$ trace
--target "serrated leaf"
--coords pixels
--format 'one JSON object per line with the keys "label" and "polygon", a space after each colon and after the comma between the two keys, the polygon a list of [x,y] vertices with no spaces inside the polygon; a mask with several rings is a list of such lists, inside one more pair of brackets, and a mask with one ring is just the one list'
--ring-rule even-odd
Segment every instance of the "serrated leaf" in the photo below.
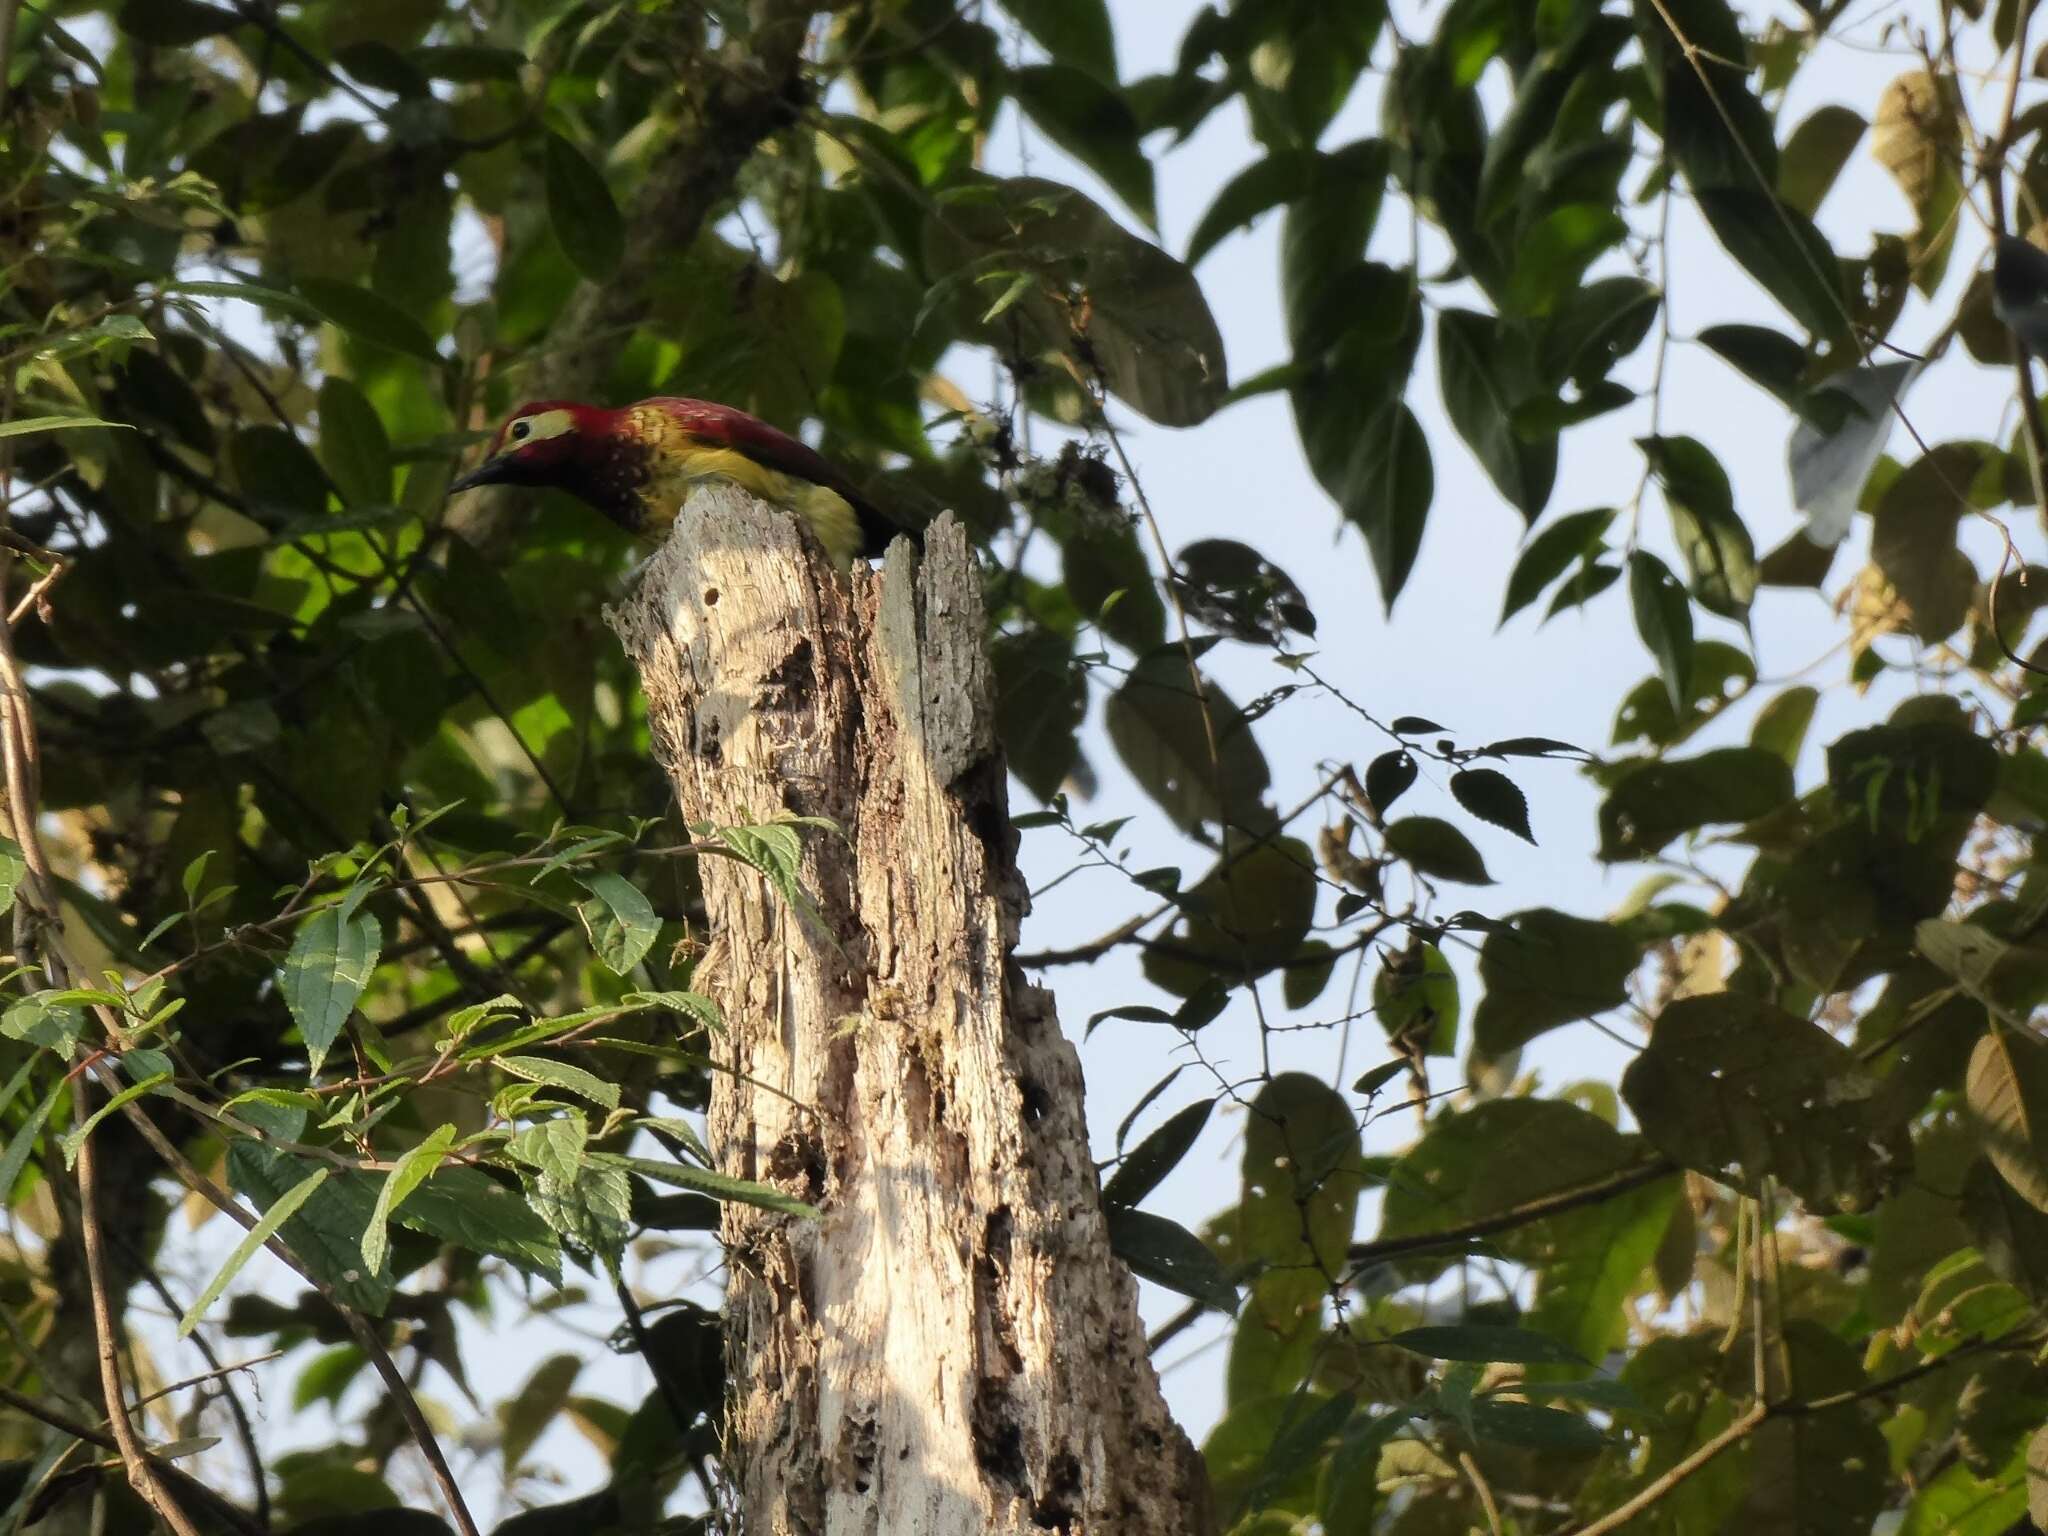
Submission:
{"label": "serrated leaf", "polygon": [[342,906],[324,907],[301,924],[285,960],[279,986],[307,1047],[310,1076],[318,1074],[330,1049],[359,1000],[377,964],[381,950],[381,930],[374,916],[366,911],[344,916]]}
{"label": "serrated leaf", "polygon": [[570,1113],[534,1123],[514,1134],[505,1145],[505,1153],[513,1159],[535,1168],[543,1175],[561,1184],[572,1183],[583,1164],[589,1129],[580,1113]]}
{"label": "serrated leaf", "polygon": [[561,1280],[561,1248],[548,1224],[535,1214],[522,1196],[474,1167],[442,1167],[397,1210],[397,1225],[479,1253],[492,1253],[523,1270],[558,1285]]}
{"label": "serrated leaf", "polygon": [[[313,1276],[331,1286],[342,1303],[372,1316],[382,1315],[389,1303],[394,1283],[390,1270],[368,1271],[362,1263],[362,1236],[376,1199],[375,1181],[369,1174],[331,1169],[330,1176],[281,1227],[280,1239]],[[315,1165],[303,1157],[242,1137],[229,1146],[227,1164],[230,1184],[261,1210],[268,1210],[281,1196],[305,1179]]]}
{"label": "serrated leaf", "polygon": [[80,1008],[37,995],[13,1004],[0,1017],[0,1035],[68,1055],[85,1029],[85,1016]]}
{"label": "serrated leaf", "polygon": [[632,970],[646,955],[659,933],[660,922],[646,896],[624,876],[604,872],[579,877],[579,883],[592,894],[575,907],[594,951],[607,968],[620,976]]}
{"label": "serrated leaf", "polygon": [[767,1184],[723,1174],[681,1162],[667,1162],[608,1154],[591,1154],[591,1160],[635,1173],[650,1180],[705,1194],[722,1202],[737,1203],[813,1219],[822,1214],[812,1205]]}
{"label": "serrated leaf", "polygon": [[1481,819],[1511,832],[1533,845],[1535,841],[1530,825],[1526,797],[1504,773],[1488,768],[1467,768],[1454,773],[1448,783],[1452,795],[1464,809]]}
{"label": "serrated leaf", "polygon": [[620,1087],[581,1068],[546,1058],[530,1056],[493,1056],[492,1060],[498,1067],[524,1080],[562,1089],[607,1109],[617,1109],[620,1101]]}
{"label": "serrated leaf", "polygon": [[578,271],[591,282],[604,283],[614,278],[624,253],[625,223],[602,174],[577,148],[559,134],[550,132],[545,137],[544,178],[549,220],[558,242]]}

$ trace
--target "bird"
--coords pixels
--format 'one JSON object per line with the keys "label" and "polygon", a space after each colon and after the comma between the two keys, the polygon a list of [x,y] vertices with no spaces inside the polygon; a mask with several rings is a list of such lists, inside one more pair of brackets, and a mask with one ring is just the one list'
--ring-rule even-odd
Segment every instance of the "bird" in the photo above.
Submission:
{"label": "bird", "polygon": [[690,485],[721,477],[798,517],[813,533],[835,567],[844,570],[856,559],[880,556],[893,536],[906,532],[861,495],[844,473],[806,444],[743,410],[714,402],[675,396],[657,396],[615,409],[564,400],[535,400],[521,405],[504,421],[479,465],[450,484],[449,495],[493,483],[565,489],[637,538],[656,543],[667,535]]}
{"label": "bird", "polygon": [[2048,358],[2048,254],[2028,241],[2003,234],[1997,239],[1993,273],[1993,308],[1995,316],[2012,330],[2031,353]]}

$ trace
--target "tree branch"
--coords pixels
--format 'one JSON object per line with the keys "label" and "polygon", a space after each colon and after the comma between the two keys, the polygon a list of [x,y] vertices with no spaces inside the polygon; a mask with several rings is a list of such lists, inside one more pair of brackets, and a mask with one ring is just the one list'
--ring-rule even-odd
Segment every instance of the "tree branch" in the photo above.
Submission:
{"label": "tree branch", "polygon": [[1454,1228],[1352,1245],[1347,1256],[1354,1266],[1362,1267],[1405,1254],[1458,1246],[1470,1241],[1514,1229],[1557,1214],[1600,1203],[1677,1172],[1678,1164],[1667,1158],[1659,1158],[1585,1185],[1547,1195],[1489,1217]]}

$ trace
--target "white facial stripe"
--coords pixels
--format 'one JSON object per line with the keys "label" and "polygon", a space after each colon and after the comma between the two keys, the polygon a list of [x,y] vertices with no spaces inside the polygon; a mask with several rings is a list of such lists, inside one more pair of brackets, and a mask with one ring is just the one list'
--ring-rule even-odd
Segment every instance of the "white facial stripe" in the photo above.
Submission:
{"label": "white facial stripe", "polygon": [[[561,409],[553,409],[522,418],[508,426],[505,442],[508,448],[515,448],[525,444],[557,437],[575,431],[575,421],[571,412]],[[518,430],[522,425],[526,429],[523,433]]]}

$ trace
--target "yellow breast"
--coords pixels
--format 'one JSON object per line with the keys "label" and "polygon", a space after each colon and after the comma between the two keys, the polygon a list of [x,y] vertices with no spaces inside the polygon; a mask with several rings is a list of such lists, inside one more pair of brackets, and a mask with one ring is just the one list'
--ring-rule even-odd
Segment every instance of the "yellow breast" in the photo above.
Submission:
{"label": "yellow breast", "polygon": [[634,412],[636,430],[655,447],[652,471],[643,493],[647,507],[646,531],[658,537],[672,521],[690,487],[707,478],[726,478],[759,498],[801,517],[817,538],[836,568],[847,569],[862,542],[858,519],[845,498],[833,490],[769,468],[734,449],[706,444],[691,436],[665,412],[649,409]]}

